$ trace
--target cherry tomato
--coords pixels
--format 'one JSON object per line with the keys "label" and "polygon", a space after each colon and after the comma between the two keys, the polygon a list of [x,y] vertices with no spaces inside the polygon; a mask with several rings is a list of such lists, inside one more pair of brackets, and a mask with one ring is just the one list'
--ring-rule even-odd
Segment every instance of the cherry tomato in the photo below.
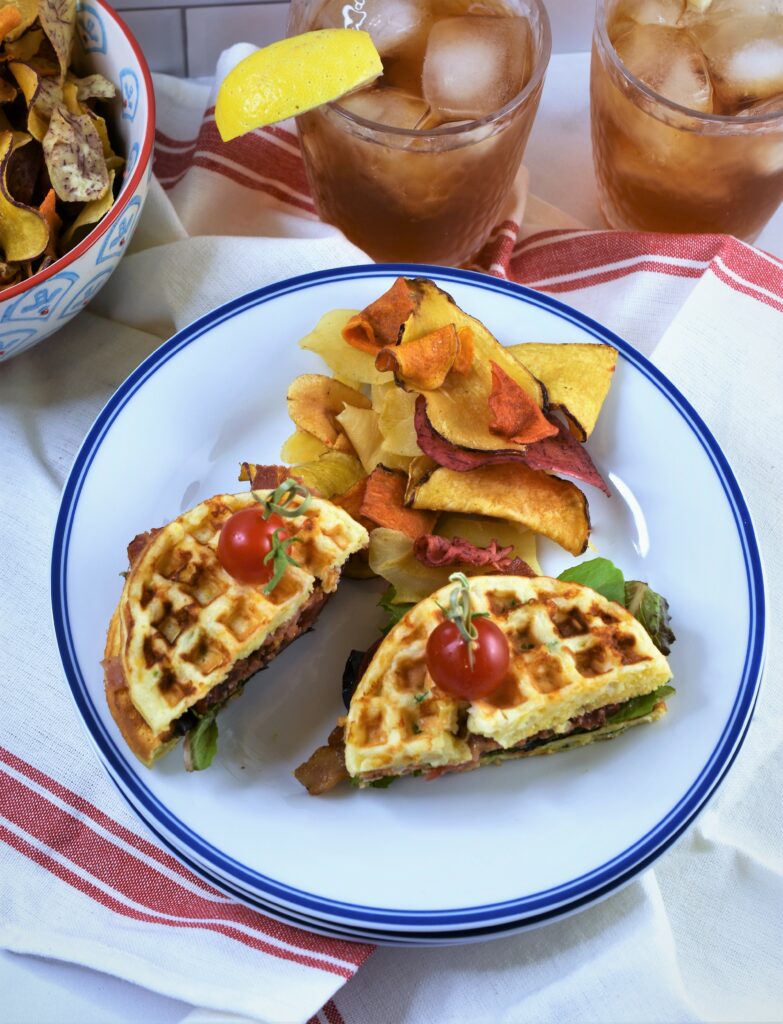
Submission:
{"label": "cherry tomato", "polygon": [[272,548],[272,538],[277,530],[282,530],[281,541],[288,536],[284,528],[284,520],[274,513],[264,520],[264,510],[260,506],[240,510],[232,514],[223,525],[218,542],[217,553],[223,568],[238,581],[250,584],[267,583],[275,570],[272,560],[265,564],[264,558]]}
{"label": "cherry tomato", "polygon": [[473,646],[473,668],[470,664],[467,645],[455,623],[449,620],[442,621],[430,634],[426,649],[426,660],[428,671],[439,688],[452,695],[467,700],[477,699],[488,695],[501,683],[507,672],[510,658],[508,641],[500,628],[490,620],[483,618],[474,618],[473,623],[477,632],[477,638]]}

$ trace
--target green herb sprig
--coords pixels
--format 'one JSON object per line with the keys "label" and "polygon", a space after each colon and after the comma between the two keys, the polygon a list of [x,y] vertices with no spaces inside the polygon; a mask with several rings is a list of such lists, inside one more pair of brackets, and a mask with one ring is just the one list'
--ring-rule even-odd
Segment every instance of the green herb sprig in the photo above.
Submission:
{"label": "green herb sprig", "polygon": [[463,572],[454,572],[449,577],[449,581],[458,584],[450,593],[448,609],[438,605],[445,618],[454,622],[467,648],[468,660],[471,670],[474,668],[474,649],[478,636],[473,620],[477,618],[483,618],[488,616],[488,612],[475,612],[472,607],[469,581]]}

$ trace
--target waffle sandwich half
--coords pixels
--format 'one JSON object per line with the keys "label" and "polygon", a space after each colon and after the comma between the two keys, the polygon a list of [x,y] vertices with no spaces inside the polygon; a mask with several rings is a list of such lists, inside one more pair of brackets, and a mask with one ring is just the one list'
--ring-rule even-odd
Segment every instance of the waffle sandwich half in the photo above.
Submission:
{"label": "waffle sandwich half", "polygon": [[216,551],[222,526],[235,511],[256,506],[270,492],[258,490],[237,495],[219,495],[206,500],[162,528],[139,536],[128,548],[130,565],[120,599],[109,627],[103,664],[107,704],[127,744],[147,767],[242,689],[247,680],[310,627],[339,581],[341,568],[350,555],[368,544],[367,532],[339,507],[313,496],[303,515],[289,520],[297,538],[290,550],[298,565],[289,565],[280,581],[268,595],[262,586],[240,582],[224,570]]}
{"label": "waffle sandwich half", "polygon": [[425,651],[429,635],[443,619],[441,608],[449,604],[450,585],[413,607],[385,637],[370,661],[352,696],[347,716],[339,721],[328,742],[294,773],[312,795],[324,792],[345,779],[360,787],[384,785],[397,776],[414,774],[432,778],[448,772],[460,772],[514,758],[553,753],[618,735],[628,727],[659,719],[666,711],[667,684],[673,673],[641,624],[624,607],[579,584],[545,577],[472,576],[469,591],[476,612],[485,613],[505,633],[511,653],[507,675],[491,695],[468,703],[439,690],[426,668]]}

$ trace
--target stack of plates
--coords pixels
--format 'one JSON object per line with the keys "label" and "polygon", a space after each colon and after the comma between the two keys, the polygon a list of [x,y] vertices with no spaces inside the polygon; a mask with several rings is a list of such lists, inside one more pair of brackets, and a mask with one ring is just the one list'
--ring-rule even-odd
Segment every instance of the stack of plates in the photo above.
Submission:
{"label": "stack of plates", "polygon": [[[56,632],[67,679],[90,738],[106,771],[137,814],[172,852],[208,881],[266,914],[324,933],[395,944],[463,942],[515,932],[579,910],[620,887],[652,863],[687,828],[721,782],[745,736],[758,689],[763,654],[764,600],[758,550],[745,503],[718,444],[678,390],[628,344],[593,321],[548,297],[497,279],[458,270],[416,266],[368,266],[311,274],[261,289],[217,309],[164,343],[125,382],[102,411],[79,453],[65,489],[54,541],[52,587]],[[312,632],[286,652],[220,716],[220,753],[209,771],[186,775],[177,751],[148,771],[127,751],[104,703],[101,661],[107,624],[119,596],[127,541],[213,494],[242,490],[236,479],[240,461],[277,462],[281,443],[291,430],[285,403],[286,388],[297,373],[324,370],[318,359],[295,344],[329,308],[363,308],[401,275],[431,277],[505,344],[527,341],[606,341],[621,350],[614,384],[589,447],[596,463],[611,485],[612,498],[590,492],[594,545],[633,578],[646,580],[669,599],[677,641],[670,659],[677,691],[662,722],[561,756],[517,761],[491,770],[447,776],[434,782],[410,778],[386,790],[344,788],[320,798],[309,797],[290,774],[325,739],[341,711],[341,670],[349,650],[370,645],[381,622],[375,583],[346,581]],[[546,543],[540,555],[544,570],[555,575],[574,560]]]}

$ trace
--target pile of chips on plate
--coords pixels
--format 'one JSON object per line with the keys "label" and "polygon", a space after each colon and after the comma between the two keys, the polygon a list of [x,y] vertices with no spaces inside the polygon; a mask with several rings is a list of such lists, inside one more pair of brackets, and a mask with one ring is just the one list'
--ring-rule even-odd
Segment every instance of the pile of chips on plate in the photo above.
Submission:
{"label": "pile of chips on plate", "polygon": [[113,151],[105,119],[94,109],[97,102],[115,97],[115,85],[98,73],[79,78],[71,64],[76,28],[76,0],[15,0],[0,7],[0,218],[0,292],[44,269],[84,238],[114,204],[115,179],[125,161]]}

